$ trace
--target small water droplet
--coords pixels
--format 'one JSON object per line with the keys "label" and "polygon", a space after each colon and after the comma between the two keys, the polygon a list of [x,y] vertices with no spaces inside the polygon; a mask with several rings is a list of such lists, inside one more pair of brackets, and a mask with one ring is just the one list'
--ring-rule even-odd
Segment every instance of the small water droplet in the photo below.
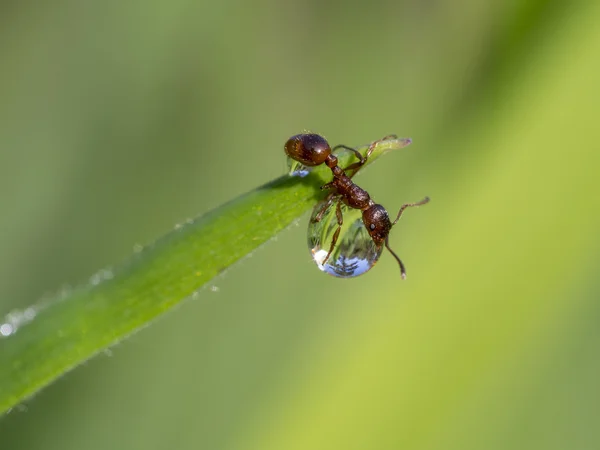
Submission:
{"label": "small water droplet", "polygon": [[103,352],[106,356],[111,357],[113,356],[113,351],[109,348],[107,348],[103,350]]}
{"label": "small water droplet", "polygon": [[96,273],[91,276],[89,280],[92,285],[97,285],[103,281],[111,279],[115,276],[114,275],[111,269],[107,268],[100,270]]}
{"label": "small water droplet", "polygon": [[304,177],[308,175],[313,169],[313,167],[308,167],[293,159],[287,156],[287,163],[289,171],[289,175],[291,176]]}
{"label": "small water droplet", "polygon": [[221,289],[219,288],[218,287],[213,285],[214,286],[211,286],[210,290],[213,292],[217,292]]}
{"label": "small water droplet", "polygon": [[19,412],[27,412],[28,410],[28,406],[24,404],[19,404],[14,408]]}
{"label": "small water droplet", "polygon": [[25,310],[23,313],[24,318],[28,321],[30,321],[34,319],[36,315],[36,310],[32,307],[30,307],[26,309]]}
{"label": "small water droplet", "polygon": [[15,334],[19,328],[29,323],[36,317],[37,311],[34,307],[29,307],[22,311],[20,310],[14,310],[8,313],[5,317],[5,322],[0,325],[0,337],[8,337]]}
{"label": "small water droplet", "polygon": [[195,299],[199,297],[199,293],[198,291],[194,291],[191,296],[194,300]]}
{"label": "small water droplet", "polygon": [[70,295],[72,288],[70,285],[66,285],[66,284],[62,286],[59,292],[59,298],[62,299],[63,299]]}
{"label": "small water droplet", "polygon": [[328,207],[318,223],[313,220],[325,204],[321,202],[314,208],[308,227],[308,245],[314,260],[320,270],[337,277],[354,277],[365,273],[373,267],[381,255],[383,247],[375,244],[363,224],[361,211],[342,205],[342,211],[344,222],[334,249],[328,259],[324,261],[329,251],[334,234],[338,227],[335,209],[335,202]]}
{"label": "small water droplet", "polygon": [[5,337],[7,337],[13,334],[15,330],[14,330],[13,326],[9,323],[4,323],[0,325],[0,336]]}
{"label": "small water droplet", "polygon": [[97,285],[100,283],[101,279],[101,277],[99,273],[95,273],[97,274],[92,275],[89,280],[92,285]]}
{"label": "small water droplet", "polygon": [[102,276],[104,280],[108,280],[113,278],[114,276],[114,275],[111,269],[107,268],[101,270]]}
{"label": "small water droplet", "polygon": [[133,249],[134,252],[137,253],[141,252],[143,250],[143,246],[140,244],[136,244],[138,243],[134,244]]}
{"label": "small water droplet", "polygon": [[175,223],[174,229],[177,230],[181,229],[182,225],[183,224],[178,223],[176,225]]}

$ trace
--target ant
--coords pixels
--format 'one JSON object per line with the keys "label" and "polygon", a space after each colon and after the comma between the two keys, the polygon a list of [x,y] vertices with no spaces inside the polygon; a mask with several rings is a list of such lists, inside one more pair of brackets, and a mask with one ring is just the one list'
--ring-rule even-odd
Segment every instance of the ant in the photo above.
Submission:
{"label": "ant", "polygon": [[[361,210],[363,223],[371,238],[379,249],[383,244],[397,261],[400,267],[402,279],[406,278],[405,266],[397,255],[389,246],[389,232],[407,208],[421,206],[429,202],[429,196],[418,202],[402,204],[395,219],[392,223],[385,208],[371,199],[367,191],[355,184],[352,179],[364,165],[378,144],[389,139],[397,139],[396,135],[390,135],[375,141],[370,144],[364,156],[356,149],[343,145],[338,145],[331,149],[326,139],[318,134],[307,133],[293,136],[285,143],[285,151],[288,156],[306,166],[317,166],[324,163],[330,168],[334,179],[322,186],[321,190],[332,189],[331,193],[325,198],[321,207],[311,221],[320,222],[326,211],[334,201],[338,201],[335,210],[338,226],[332,238],[329,251],[322,264],[328,260],[334,249],[343,225],[342,202],[351,208]],[[333,153],[341,148],[353,152],[358,160],[344,169],[338,166],[338,159]]]}

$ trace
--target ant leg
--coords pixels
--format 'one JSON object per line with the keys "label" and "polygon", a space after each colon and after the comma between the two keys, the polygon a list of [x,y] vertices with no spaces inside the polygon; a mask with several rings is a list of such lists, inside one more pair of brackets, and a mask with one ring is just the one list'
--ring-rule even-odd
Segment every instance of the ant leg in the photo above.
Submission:
{"label": "ant leg", "polygon": [[397,139],[399,137],[395,134],[391,134],[386,136],[371,143],[365,155],[365,158],[367,158],[371,155],[375,148],[378,144],[387,140],[393,139]]}
{"label": "ant leg", "polygon": [[359,161],[363,163],[364,164],[365,159],[361,153],[357,150],[348,146],[341,144],[340,145],[336,145],[332,150],[332,152],[334,152],[339,149],[344,149],[353,152]]}
{"label": "ant leg", "polygon": [[354,176],[367,161],[370,156],[379,143],[391,139],[397,139],[397,135],[391,134],[372,142],[369,146],[366,152],[364,157],[359,158],[360,161],[352,164],[343,170],[348,174],[348,170],[353,172],[347,175],[350,179]]}
{"label": "ant leg", "polygon": [[335,197],[335,193],[331,193],[324,199],[322,205],[320,209],[316,215],[311,221],[312,223],[316,223],[321,221],[323,216],[333,201],[334,197]]}
{"label": "ant leg", "polygon": [[325,258],[321,264],[324,265],[329,258],[333,251],[338,239],[343,223],[343,217],[341,209],[341,198],[336,205],[336,215],[338,226],[332,238],[332,239],[329,251]]}
{"label": "ant leg", "polygon": [[424,199],[418,202],[412,203],[403,204],[399,210],[399,211],[396,218],[392,224],[392,226],[393,226],[397,223],[405,209],[409,207],[416,207],[424,205],[430,201],[430,197],[425,197]]}
{"label": "ant leg", "polygon": [[334,187],[334,183],[333,181],[325,184],[320,187],[321,190],[332,189],[330,188]]}

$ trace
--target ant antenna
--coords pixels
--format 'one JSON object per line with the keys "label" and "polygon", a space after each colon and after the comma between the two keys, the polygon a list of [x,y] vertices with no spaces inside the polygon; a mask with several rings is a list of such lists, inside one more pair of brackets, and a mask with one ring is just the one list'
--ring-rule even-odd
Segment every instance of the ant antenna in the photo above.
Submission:
{"label": "ant antenna", "polygon": [[397,261],[400,267],[402,279],[406,279],[406,270],[404,265],[402,261],[390,247],[389,244],[389,236],[386,236],[385,242],[385,246],[388,250],[394,257]]}
{"label": "ant antenna", "polygon": [[[405,209],[409,207],[416,207],[424,205],[430,201],[430,197],[426,197],[419,202],[403,204],[400,208],[396,218],[391,225],[393,227],[397,223]],[[400,266],[402,279],[406,279],[406,270],[403,263],[393,250],[389,247],[389,235],[387,235],[385,241],[385,245],[388,250],[395,258]]]}
{"label": "ant antenna", "polygon": [[396,223],[397,223],[405,209],[409,207],[416,207],[421,206],[429,202],[430,198],[429,197],[425,197],[424,199],[418,202],[412,203],[403,204],[400,208],[396,218],[392,224],[393,227]]}

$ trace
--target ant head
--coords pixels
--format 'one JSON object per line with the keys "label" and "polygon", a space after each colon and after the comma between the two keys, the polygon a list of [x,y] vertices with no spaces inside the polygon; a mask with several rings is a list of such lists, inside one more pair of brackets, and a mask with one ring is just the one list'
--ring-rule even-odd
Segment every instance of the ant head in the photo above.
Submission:
{"label": "ant head", "polygon": [[285,151],[288,156],[306,166],[316,166],[322,164],[331,153],[331,149],[326,139],[317,134],[300,134],[291,137],[285,144]]}
{"label": "ant head", "polygon": [[387,212],[383,206],[378,204],[372,204],[370,207],[363,211],[363,222],[369,234],[375,243],[375,244],[379,246],[384,243],[392,227],[392,225]]}
{"label": "ant head", "polygon": [[389,251],[397,261],[400,267],[402,280],[406,278],[406,271],[403,263],[393,250],[390,248],[388,236],[390,231],[394,224],[390,220],[387,212],[382,205],[374,204],[363,212],[363,222],[369,234],[377,246],[384,244]]}

